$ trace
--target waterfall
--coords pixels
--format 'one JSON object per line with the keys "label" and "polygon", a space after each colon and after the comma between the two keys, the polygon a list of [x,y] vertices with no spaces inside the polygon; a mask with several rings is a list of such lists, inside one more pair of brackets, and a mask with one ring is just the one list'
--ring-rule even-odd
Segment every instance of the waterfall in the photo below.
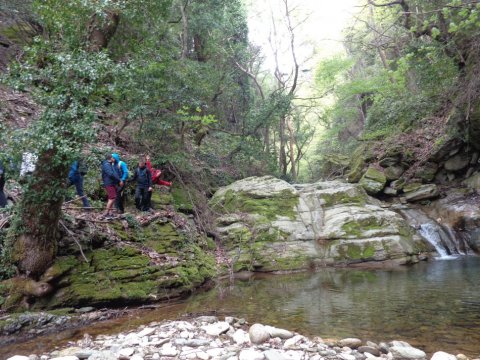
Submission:
{"label": "waterfall", "polygon": [[466,255],[463,251],[459,250],[456,244],[455,237],[453,233],[450,229],[445,230],[443,227],[436,223],[429,222],[420,225],[419,234],[431,244],[433,245],[436,251],[440,255],[437,259],[452,259],[456,258],[460,255]]}

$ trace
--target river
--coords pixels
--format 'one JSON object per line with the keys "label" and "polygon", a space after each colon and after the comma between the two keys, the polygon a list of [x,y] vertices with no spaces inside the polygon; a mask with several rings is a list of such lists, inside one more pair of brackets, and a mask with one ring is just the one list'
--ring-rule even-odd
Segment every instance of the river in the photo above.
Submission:
{"label": "river", "polygon": [[462,353],[472,357],[480,356],[480,257],[471,256],[448,260],[435,260],[393,270],[324,269],[317,272],[282,275],[259,275],[243,280],[217,282],[211,290],[197,293],[182,301],[169,304],[154,310],[139,310],[126,317],[100,323],[82,329],[72,330],[3,349],[12,353],[39,353],[65,343],[73,338],[79,338],[86,332],[92,335],[124,331],[152,321],[177,318],[190,314],[207,314],[230,315],[246,318],[251,323],[258,322],[288,329],[307,335],[329,338],[354,337],[375,341],[403,340],[430,353],[441,350],[455,354]]}

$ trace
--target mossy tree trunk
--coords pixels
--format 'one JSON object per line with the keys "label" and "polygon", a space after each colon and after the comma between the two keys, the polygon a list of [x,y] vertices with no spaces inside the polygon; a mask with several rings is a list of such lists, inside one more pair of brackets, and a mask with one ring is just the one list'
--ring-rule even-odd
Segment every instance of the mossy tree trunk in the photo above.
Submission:
{"label": "mossy tree trunk", "polygon": [[36,165],[36,168],[28,182],[25,192],[20,204],[20,223],[15,230],[18,234],[13,249],[12,259],[17,265],[20,272],[35,279],[42,274],[52,263],[56,254],[57,242],[59,235],[58,226],[61,215],[61,209],[63,201],[64,187],[64,180],[67,175],[68,165],[64,162],[55,163],[51,160],[56,158],[54,148],[40,155]]}

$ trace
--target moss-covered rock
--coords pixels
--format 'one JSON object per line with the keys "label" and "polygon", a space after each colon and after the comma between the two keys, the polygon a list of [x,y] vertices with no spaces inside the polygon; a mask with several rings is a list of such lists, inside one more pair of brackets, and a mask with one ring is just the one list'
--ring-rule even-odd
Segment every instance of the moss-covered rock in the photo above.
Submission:
{"label": "moss-covered rock", "polygon": [[401,166],[397,165],[393,165],[386,168],[384,171],[385,176],[387,180],[396,180],[400,178],[404,172],[404,168]]}
{"label": "moss-covered rock", "polygon": [[369,194],[373,195],[378,193],[383,190],[386,184],[387,180],[385,173],[371,166],[362,177],[359,183]]}
{"label": "moss-covered rock", "polygon": [[425,184],[427,185],[413,186],[405,186],[404,189],[406,199],[411,202],[428,199],[435,198],[439,196],[439,192],[437,186],[434,184]]}
{"label": "moss-covered rock", "polygon": [[214,196],[210,202],[211,207],[220,214],[239,213],[258,214],[269,220],[274,220],[280,217],[286,217],[294,220],[296,215],[295,208],[298,203],[299,197],[295,189],[287,183],[281,180],[270,177],[265,177],[261,178],[248,178],[237,182],[227,187],[220,189]]}
{"label": "moss-covered rock", "polygon": [[[361,261],[381,261],[392,258],[399,259],[400,256],[390,253],[390,249],[398,250],[402,258],[411,258],[409,250],[401,253],[400,248],[394,246],[400,239],[407,243],[413,242],[413,233],[401,216],[394,212],[381,207],[379,201],[368,196],[362,186],[335,181],[291,186],[284,181],[268,178],[251,178],[220,190],[213,198],[212,205],[219,212],[224,214],[216,218],[217,230],[230,261],[230,271],[288,271],[311,268],[327,263],[349,264]],[[279,195],[287,191],[294,194],[297,204],[285,208],[277,202]],[[344,251],[343,246],[333,256],[332,249],[338,249],[330,244],[351,243]],[[365,243],[370,245],[362,248]]]}
{"label": "moss-covered rock", "polygon": [[116,243],[110,242],[109,246],[93,250],[84,250],[87,261],[81,256],[58,257],[50,269],[44,274],[42,280],[48,282],[56,291],[50,295],[39,299],[34,303],[34,308],[56,308],[89,306],[118,305],[149,302],[168,297],[176,296],[197,286],[216,275],[215,257],[200,246],[196,237],[179,229],[171,222],[164,220],[157,220],[144,227],[132,227],[125,230],[121,225],[114,223],[109,224],[110,230],[120,241]]}
{"label": "moss-covered rock", "polygon": [[429,182],[433,180],[438,170],[438,164],[433,162],[428,162],[421,166],[415,173],[415,177],[419,178],[420,179],[424,182]]}

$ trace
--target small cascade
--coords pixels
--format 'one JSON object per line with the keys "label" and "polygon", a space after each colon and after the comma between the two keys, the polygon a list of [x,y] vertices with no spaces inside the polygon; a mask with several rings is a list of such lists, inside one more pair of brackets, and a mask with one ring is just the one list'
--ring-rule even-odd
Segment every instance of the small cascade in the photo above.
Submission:
{"label": "small cascade", "polygon": [[459,255],[464,255],[459,251],[455,245],[455,241],[452,237],[450,232],[446,231],[439,225],[432,222],[420,224],[419,234],[425,239],[435,248],[436,252],[440,255],[438,259],[450,259],[455,258]]}
{"label": "small cascade", "polygon": [[434,222],[430,222],[420,225],[419,234],[433,246],[439,255],[438,259],[454,259],[461,255],[470,255],[474,253],[462,239],[456,235],[454,231],[448,227]]}

